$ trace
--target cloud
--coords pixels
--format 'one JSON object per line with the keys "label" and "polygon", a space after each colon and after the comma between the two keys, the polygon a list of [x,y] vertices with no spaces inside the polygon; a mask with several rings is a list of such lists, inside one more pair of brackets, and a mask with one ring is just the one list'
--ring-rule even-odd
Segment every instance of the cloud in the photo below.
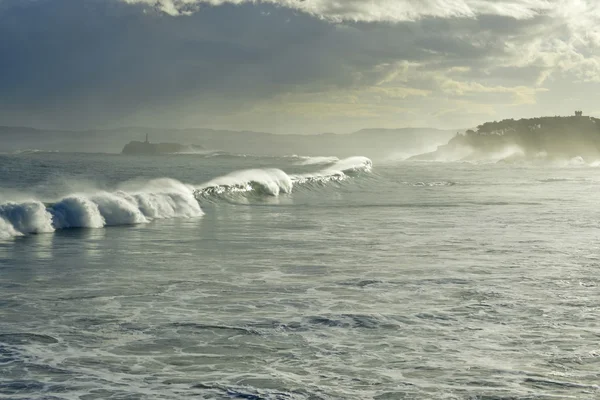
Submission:
{"label": "cloud", "polygon": [[144,4],[160,10],[170,15],[189,15],[204,5],[217,6],[228,3],[232,4],[255,3],[271,4],[301,11],[326,19],[335,21],[389,22],[412,21],[428,17],[447,18],[463,17],[472,18],[484,14],[500,15],[520,19],[532,18],[540,13],[554,8],[554,3],[549,0],[518,0],[506,1],[484,0],[346,0],[342,2],[338,0],[157,0],[122,0],[128,3],[137,4]]}
{"label": "cloud", "polygon": [[[0,118],[7,124],[77,127],[126,125],[201,126],[293,132],[312,124],[311,115],[320,121],[319,130],[347,130],[377,123],[402,126],[412,121],[440,126],[448,124],[470,126],[480,122],[479,118],[559,113],[585,104],[600,109],[595,97],[600,81],[600,4],[591,0],[427,0],[423,1],[391,0],[261,0],[0,0]],[[582,95],[564,96],[576,86]],[[289,120],[280,115],[294,115]]]}

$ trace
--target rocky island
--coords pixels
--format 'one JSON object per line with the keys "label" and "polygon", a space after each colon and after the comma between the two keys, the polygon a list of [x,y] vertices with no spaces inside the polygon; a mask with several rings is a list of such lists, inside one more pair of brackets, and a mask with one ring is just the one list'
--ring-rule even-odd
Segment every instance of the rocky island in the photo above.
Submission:
{"label": "rocky island", "polygon": [[122,154],[141,154],[146,155],[161,154],[182,153],[191,152],[191,153],[204,150],[204,147],[199,145],[185,145],[177,143],[150,143],[147,135],[145,142],[139,141],[132,141],[125,145],[122,151]]}
{"label": "rocky island", "polygon": [[579,157],[586,161],[600,159],[600,119],[581,115],[582,111],[577,111],[574,116],[567,116],[543,117],[517,120],[511,119],[484,123],[473,130],[468,130],[463,133],[458,133],[446,144],[438,147],[436,151],[411,157],[412,160],[472,160],[495,159],[499,161],[515,161],[527,159],[568,159]]}

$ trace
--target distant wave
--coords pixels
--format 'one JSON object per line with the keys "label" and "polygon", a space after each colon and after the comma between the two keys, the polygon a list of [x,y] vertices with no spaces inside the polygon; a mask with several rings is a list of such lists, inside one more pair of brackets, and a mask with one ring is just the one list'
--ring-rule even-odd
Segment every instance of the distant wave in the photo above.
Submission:
{"label": "distant wave", "polygon": [[222,154],[225,152],[215,150],[201,149],[196,149],[191,146],[187,146],[186,148],[180,151],[174,152],[168,154],[177,155],[175,154],[186,155],[201,155],[210,157],[213,156],[217,156]]}
{"label": "distant wave", "polygon": [[11,153],[12,154],[16,155],[23,154],[23,155],[28,154],[47,153],[57,153],[60,151],[56,150],[51,150],[33,149],[23,149],[19,150],[16,150]]}
{"label": "distant wave", "polygon": [[313,183],[323,184],[332,181],[341,181],[358,172],[369,172],[372,168],[372,161],[365,157],[352,157],[336,162],[330,166],[314,173],[289,175],[280,169],[255,169],[236,171],[224,176],[216,178],[204,184],[197,187],[198,195],[202,197],[227,194],[246,193],[264,194],[273,196],[277,196],[281,193],[290,193],[295,185],[301,185]]}
{"label": "distant wave", "polygon": [[160,219],[202,217],[203,213],[199,201],[208,198],[217,198],[221,195],[250,194],[261,196],[277,196],[283,193],[291,193],[295,185],[323,184],[333,181],[340,181],[358,173],[371,171],[372,161],[365,157],[353,157],[336,162],[321,170],[311,174],[290,175],[279,169],[256,169],[237,171],[211,180],[199,186],[188,185],[172,179],[164,178],[141,183],[129,182],[117,190],[112,191],[90,190],[85,192],[70,194],[55,201],[44,202],[34,198],[25,200],[0,202],[0,240],[35,233],[53,232],[57,230],[71,228],[101,228],[107,226],[141,224]]}
{"label": "distant wave", "polygon": [[88,193],[71,194],[52,203],[44,203],[35,199],[17,202],[6,202],[0,205],[0,239],[34,233],[52,232],[59,229],[72,228],[100,228],[105,226],[139,224],[158,219],[181,217],[189,218],[202,216],[203,212],[194,195],[194,188],[171,179],[157,179],[142,185],[135,185],[129,190],[120,190],[112,192],[101,191]]}
{"label": "distant wave", "polygon": [[324,183],[332,181],[341,181],[358,172],[369,172],[372,168],[372,161],[365,157],[357,156],[339,160],[333,164],[315,173],[293,175],[294,181],[301,184],[310,183]]}
{"label": "distant wave", "polygon": [[581,177],[548,177],[550,178],[539,179],[538,182],[543,183],[552,183],[573,182],[579,182],[577,183],[586,182],[596,182],[594,179]]}
{"label": "distant wave", "polygon": [[330,167],[327,168],[323,171],[333,171],[345,173],[349,174],[366,171],[366,172],[371,171],[373,164],[369,158],[361,156],[355,156],[340,160]]}
{"label": "distant wave", "polygon": [[298,165],[316,165],[331,164],[335,163],[339,161],[339,158],[334,156],[321,156],[317,157],[300,157],[303,159],[296,164]]}
{"label": "distant wave", "polygon": [[411,157],[406,161],[431,162],[455,162],[473,164],[477,165],[482,164],[536,165],[546,165],[554,167],[596,167],[600,166],[600,155],[596,156],[576,156],[570,157],[553,154],[544,151],[540,151],[536,153],[528,153],[517,145],[507,145],[500,149],[490,150],[475,149],[468,146],[457,146],[451,147],[445,146],[441,146],[436,151]]}
{"label": "distant wave", "polygon": [[421,187],[431,187],[448,186],[452,186],[456,185],[456,182],[450,181],[441,181],[425,182],[419,181],[421,182],[403,182],[401,183],[408,186]]}
{"label": "distant wave", "polygon": [[215,150],[213,151],[208,151],[205,153],[200,152],[194,154],[202,154],[211,157],[238,158],[274,159],[297,160],[294,165],[300,165],[305,166],[331,164],[340,160],[339,158],[334,156],[318,156],[314,157],[310,156],[304,156],[295,154],[287,155],[252,154],[236,153]]}
{"label": "distant wave", "polygon": [[293,183],[290,177],[284,171],[277,169],[251,169],[249,170],[236,171],[227,175],[216,178],[204,184],[197,187],[197,191],[200,196],[229,193],[234,193],[257,192],[275,196],[281,193],[290,193],[293,187]]}

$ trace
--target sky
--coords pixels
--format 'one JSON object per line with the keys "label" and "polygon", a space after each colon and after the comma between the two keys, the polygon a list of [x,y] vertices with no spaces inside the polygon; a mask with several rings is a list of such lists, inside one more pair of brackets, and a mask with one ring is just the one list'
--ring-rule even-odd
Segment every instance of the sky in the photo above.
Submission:
{"label": "sky", "polygon": [[448,129],[466,129],[487,121],[548,115],[568,115],[581,108],[585,115],[600,116],[600,1],[593,0],[0,0],[0,125],[69,129],[113,128],[127,126],[190,128],[198,127],[292,133],[350,132],[365,128],[434,127]]}

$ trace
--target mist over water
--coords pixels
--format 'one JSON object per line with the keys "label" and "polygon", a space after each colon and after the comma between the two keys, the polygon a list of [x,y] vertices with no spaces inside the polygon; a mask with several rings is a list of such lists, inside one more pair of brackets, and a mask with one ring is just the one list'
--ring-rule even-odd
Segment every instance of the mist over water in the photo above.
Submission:
{"label": "mist over water", "polygon": [[597,165],[600,160],[600,119],[582,115],[582,112],[577,112],[576,116],[567,116],[543,117],[517,120],[509,119],[481,124],[476,129],[457,134],[446,143],[429,152],[412,156],[410,160],[433,161],[501,162],[514,164],[527,163],[569,165]]}
{"label": "mist over water", "polygon": [[290,175],[279,169],[271,168],[238,170],[199,185],[185,184],[173,179],[159,178],[146,181],[132,181],[118,184],[116,188],[109,191],[95,188],[93,184],[82,191],[61,196],[58,200],[36,200],[36,193],[11,195],[21,199],[17,201],[5,199],[0,204],[0,216],[3,228],[2,237],[18,236],[31,233],[46,233],[68,228],[99,228],[107,226],[140,224],[159,219],[201,217],[203,213],[198,202],[202,198],[219,195],[253,194],[259,196],[277,196],[281,193],[290,194],[294,184],[323,183],[333,180],[340,181],[346,179],[348,174],[371,171],[372,161],[365,157],[354,157],[341,160],[335,157],[305,157],[300,165],[330,164],[322,169],[314,172]]}
{"label": "mist over water", "polygon": [[600,0],[0,0],[0,400],[73,400],[235,399],[244,400],[503,400],[600,399],[600,206],[600,51]]}
{"label": "mist over water", "polygon": [[432,399],[501,399],[598,398],[598,265],[597,198],[600,188],[598,169],[586,160],[582,162],[415,161],[332,156],[244,156],[240,154],[187,154],[146,157],[97,154],[27,152],[0,156],[0,394],[8,398],[105,399],[145,398],[262,399]]}

